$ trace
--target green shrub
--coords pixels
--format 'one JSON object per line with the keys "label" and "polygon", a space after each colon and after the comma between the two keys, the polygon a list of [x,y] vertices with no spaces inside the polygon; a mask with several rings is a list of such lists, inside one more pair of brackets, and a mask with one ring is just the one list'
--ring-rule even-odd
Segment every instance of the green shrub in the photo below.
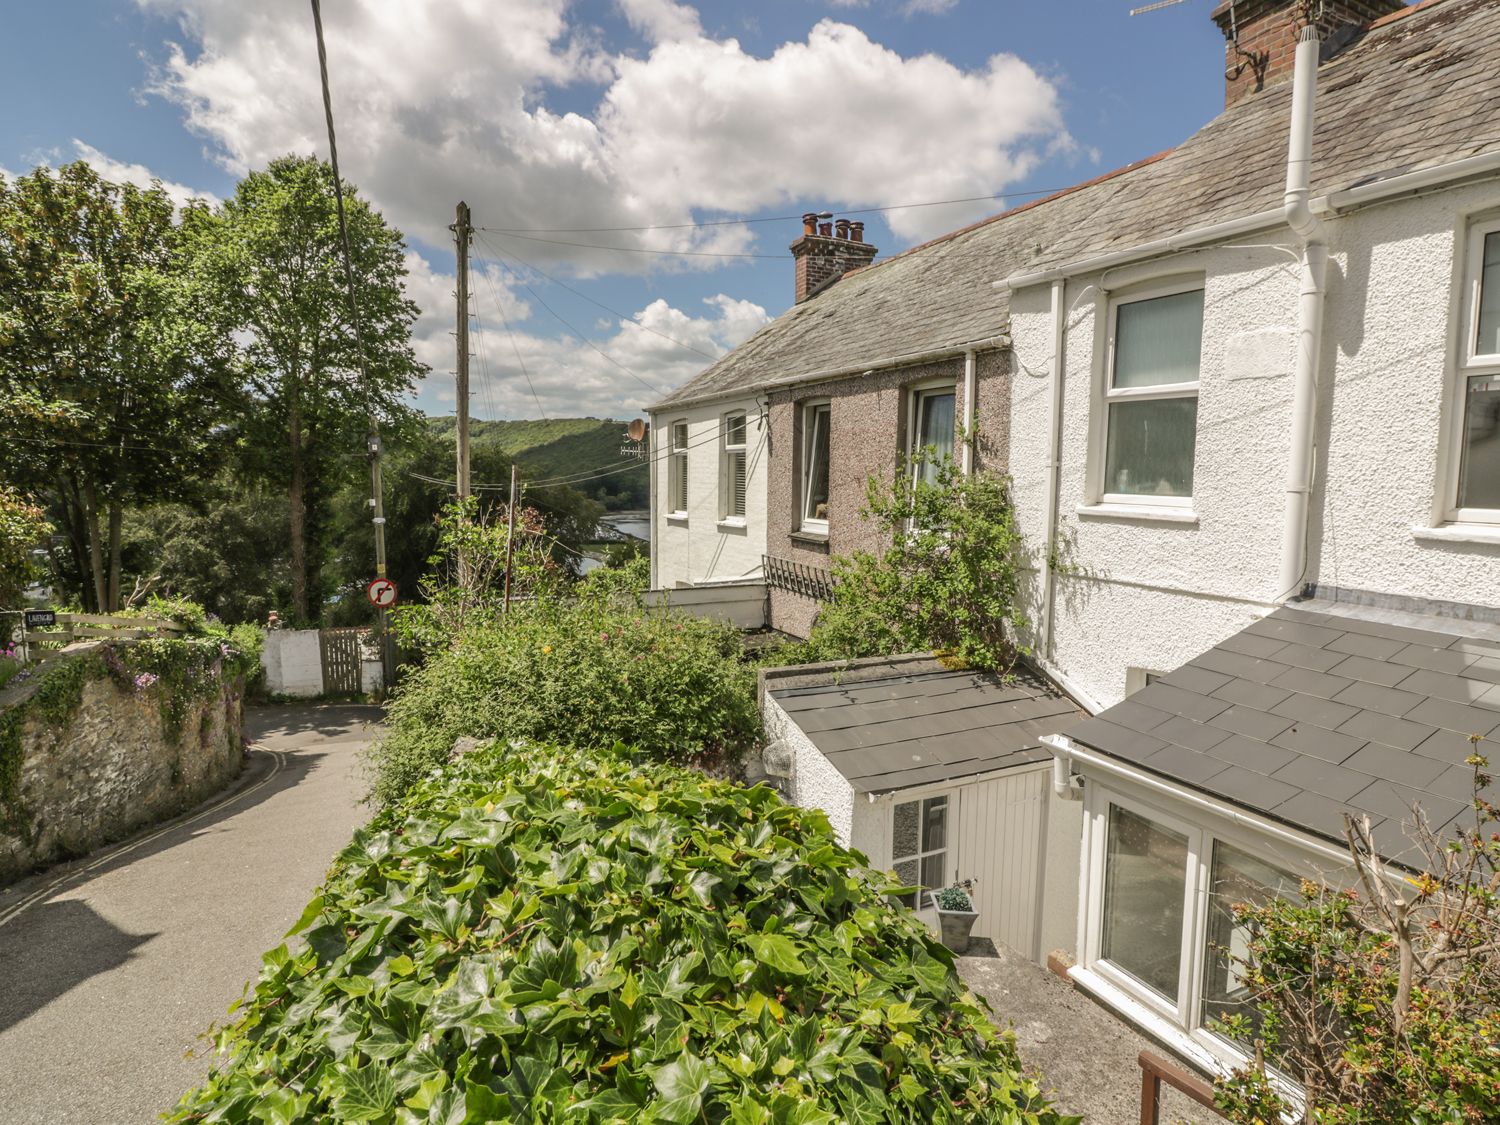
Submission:
{"label": "green shrub", "polygon": [[657,759],[717,766],[737,761],[760,733],[753,670],[740,659],[741,638],[731,626],[680,614],[646,611],[636,604],[613,597],[587,597],[571,602],[550,601],[515,607],[507,619],[462,632],[448,649],[431,653],[425,664],[404,679],[387,714],[387,735],[372,749],[376,799],[384,804],[399,797],[427,770],[446,759],[458,736],[594,745],[627,742]]}
{"label": "green shrub", "polygon": [[952,958],[908,911],[889,905],[896,884],[835,843],[823,814],[787,806],[767,788],[748,789],[668,766],[631,764],[622,754],[507,747],[479,751],[430,777],[354,837],[299,923],[307,944],[271,950],[235,1024],[219,1035],[222,1065],[181,1101],[170,1121],[565,1122],[765,1123],[1004,1122],[1013,1125],[1061,1125],[1018,1063],[1012,1038],[997,1032],[954,973]]}
{"label": "green shrub", "polygon": [[46,519],[44,509],[31,503],[16,490],[0,484],[0,606],[10,607],[18,603],[28,585],[42,577],[42,570],[37,564],[34,552],[43,544],[53,529]]}
{"label": "green shrub", "polygon": [[933,480],[917,479],[903,466],[889,485],[872,476],[862,517],[876,523],[889,545],[880,555],[862,550],[833,560],[834,593],[822,606],[806,644],[782,655],[803,662],[886,656],[915,651],[939,651],[970,667],[1008,671],[1018,652],[1014,637],[1028,625],[1019,600],[1019,577],[1026,562],[1023,538],[1016,524],[1007,478],[987,472],[964,476],[950,458],[934,465]]}

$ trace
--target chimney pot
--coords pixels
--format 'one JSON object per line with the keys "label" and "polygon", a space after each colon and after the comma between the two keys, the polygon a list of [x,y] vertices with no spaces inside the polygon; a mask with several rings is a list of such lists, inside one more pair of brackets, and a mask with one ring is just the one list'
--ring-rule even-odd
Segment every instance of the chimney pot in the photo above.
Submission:
{"label": "chimney pot", "polygon": [[818,230],[819,235],[826,237],[832,237],[833,228],[833,224],[829,223],[824,223],[819,225]]}
{"label": "chimney pot", "polygon": [[818,216],[815,212],[803,213],[802,219],[805,235],[815,235]]}
{"label": "chimney pot", "polygon": [[847,240],[850,236],[850,221],[841,217],[835,222],[836,236],[841,239]]}
{"label": "chimney pot", "polygon": [[849,236],[852,241],[862,243],[864,240],[864,228],[865,224],[861,221],[855,221],[850,224],[850,229]]}

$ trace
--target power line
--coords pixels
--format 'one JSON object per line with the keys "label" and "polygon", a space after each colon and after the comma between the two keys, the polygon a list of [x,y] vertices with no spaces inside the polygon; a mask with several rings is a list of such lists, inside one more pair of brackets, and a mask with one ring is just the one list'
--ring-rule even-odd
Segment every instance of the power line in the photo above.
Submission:
{"label": "power line", "polygon": [[[702,229],[726,226],[801,221],[802,214],[736,219],[709,220],[694,222],[627,226],[574,228],[495,228],[475,227],[476,230],[509,235],[560,233],[617,233],[659,230]],[[841,210],[839,215],[877,214],[899,210],[954,205],[966,203],[1001,201],[1008,199],[1053,195],[1066,188],[1049,188],[1003,193]]]}
{"label": "power line", "polygon": [[720,258],[783,260],[791,258],[791,254],[748,253],[750,252],[677,250],[653,248],[611,246],[488,230],[499,237],[598,250],[648,254]]}
{"label": "power line", "polygon": [[651,333],[680,347],[712,362],[719,358],[638,321],[633,317],[612,308],[563,282],[511,251],[507,251],[493,245],[481,235],[481,242],[488,248],[497,254],[507,258],[538,274],[551,283],[560,287],[603,310],[640,329]]}
{"label": "power line", "polygon": [[508,336],[514,355],[526,381],[532,397],[543,419],[547,420],[548,416],[538,394],[526,364],[521,354],[515,333],[503,309],[503,301],[493,281],[485,271],[480,272],[494,299],[496,309]]}

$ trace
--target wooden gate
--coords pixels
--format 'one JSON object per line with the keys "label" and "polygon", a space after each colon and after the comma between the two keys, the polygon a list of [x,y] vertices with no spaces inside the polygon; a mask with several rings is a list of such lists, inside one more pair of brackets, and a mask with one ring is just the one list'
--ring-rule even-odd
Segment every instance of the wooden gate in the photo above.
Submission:
{"label": "wooden gate", "polygon": [[319,634],[324,694],[332,695],[353,695],[362,693],[361,660],[363,636],[369,630],[357,627],[322,629]]}

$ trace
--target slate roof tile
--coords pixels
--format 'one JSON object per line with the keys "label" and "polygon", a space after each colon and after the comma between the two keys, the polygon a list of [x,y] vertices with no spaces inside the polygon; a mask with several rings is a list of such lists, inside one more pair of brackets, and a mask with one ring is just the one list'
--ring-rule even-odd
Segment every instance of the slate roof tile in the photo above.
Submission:
{"label": "slate roof tile", "polygon": [[[1359,680],[1384,686],[1393,686],[1411,674],[1410,666],[1394,665],[1383,659],[1356,655],[1352,655],[1326,670],[1342,677]],[[1393,649],[1397,648],[1398,642],[1381,642]],[[1373,637],[1366,640],[1378,640]]]}
{"label": "slate roof tile", "polygon": [[1440,699],[1426,698],[1402,716],[1413,721],[1424,722],[1452,731],[1464,734],[1475,733],[1486,735],[1500,727],[1500,713],[1486,709]]}
{"label": "slate roof tile", "polygon": [[1398,717],[1403,716],[1425,698],[1417,693],[1403,691],[1395,688],[1381,687],[1365,682],[1356,682],[1332,698],[1337,702]]}
{"label": "slate roof tile", "polygon": [[1429,670],[1416,670],[1399,683],[1403,690],[1416,692],[1452,702],[1464,704],[1472,703],[1486,695],[1491,685],[1486,682]]}
{"label": "slate roof tile", "polygon": [[1270,775],[1297,757],[1293,752],[1239,735],[1233,735],[1209,748],[1207,753],[1224,761],[1263,775]]}
{"label": "slate roof tile", "polygon": [[1444,764],[1431,758],[1376,743],[1367,743],[1342,763],[1346,768],[1364,772],[1376,777],[1392,780],[1416,788],[1421,788],[1436,778],[1444,769]]}
{"label": "slate roof tile", "polygon": [[1437,731],[1433,727],[1400,719],[1375,712],[1359,710],[1337,728],[1340,732],[1403,750],[1412,750]]}
{"label": "slate roof tile", "polygon": [[1208,720],[1211,725],[1264,742],[1272,740],[1277,735],[1294,725],[1294,719],[1257,710],[1246,706],[1235,705]]}
{"label": "slate roof tile", "polygon": [[1328,762],[1341,763],[1364,744],[1364,740],[1349,735],[1323,729],[1309,723],[1298,726],[1294,726],[1271,739],[1274,744],[1301,754],[1312,756]]}
{"label": "slate roof tile", "polygon": [[1335,764],[1304,756],[1296,758],[1271,775],[1277,781],[1336,800],[1345,801],[1375,781],[1374,775],[1363,773]]}
{"label": "slate roof tile", "polygon": [[1361,713],[1357,708],[1317,696],[1293,694],[1272,709],[1276,714],[1289,717],[1299,722],[1311,724],[1329,730],[1339,729],[1341,724]]}
{"label": "slate roof tile", "polygon": [[1349,679],[1328,673],[1315,672],[1309,669],[1294,669],[1282,674],[1272,681],[1273,686],[1280,686],[1303,693],[1331,699],[1354,683]]}
{"label": "slate roof tile", "polygon": [[1226,678],[1226,682],[1212,694],[1217,698],[1263,711],[1271,711],[1277,704],[1293,696],[1289,689],[1273,687],[1253,681],[1235,678]]}

